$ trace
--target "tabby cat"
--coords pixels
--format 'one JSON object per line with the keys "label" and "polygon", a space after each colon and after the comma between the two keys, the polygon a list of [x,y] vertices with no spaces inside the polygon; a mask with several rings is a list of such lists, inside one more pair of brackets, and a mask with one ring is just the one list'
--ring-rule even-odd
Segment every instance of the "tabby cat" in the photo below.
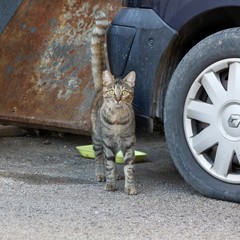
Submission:
{"label": "tabby cat", "polygon": [[137,192],[134,181],[134,168],[133,164],[135,156],[134,154],[135,136],[135,122],[132,104],[136,74],[132,71],[124,79],[116,79],[106,68],[105,36],[108,25],[108,21],[105,14],[102,12],[98,12],[95,18],[95,26],[93,32],[91,45],[92,57],[92,72],[96,94],[93,100],[91,108],[92,136],[93,146],[95,154],[96,167],[95,172],[97,181],[101,182],[106,181],[105,190],[108,191],[116,191],[116,185],[117,173],[115,163],[115,157],[118,150],[122,150],[124,158],[125,192],[128,194],[133,195],[137,194]]}

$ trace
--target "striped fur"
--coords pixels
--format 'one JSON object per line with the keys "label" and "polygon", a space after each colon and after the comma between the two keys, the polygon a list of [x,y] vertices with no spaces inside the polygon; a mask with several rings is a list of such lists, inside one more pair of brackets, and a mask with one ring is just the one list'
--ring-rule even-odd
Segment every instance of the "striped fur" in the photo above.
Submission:
{"label": "striped fur", "polygon": [[132,106],[132,102],[134,93],[135,77],[136,79],[135,72],[130,72],[124,79],[115,79],[113,75],[106,69],[105,45],[105,35],[108,24],[107,19],[104,13],[100,12],[96,15],[95,26],[93,32],[91,48],[92,54],[92,72],[96,94],[93,100],[91,108],[92,136],[93,145],[95,153],[95,157],[96,165],[95,170],[96,180],[101,182],[106,180],[105,191],[116,191],[116,182],[117,176],[115,162],[116,153],[120,150],[122,150],[124,157],[125,192],[130,195],[137,194],[134,181],[134,168],[133,164],[135,156],[134,157],[135,135],[135,125],[134,112]]}
{"label": "striped fur", "polygon": [[93,30],[91,42],[92,62],[92,71],[95,91],[97,92],[101,91],[103,87],[102,78],[102,73],[107,67],[106,61],[105,40],[105,35],[109,24],[106,15],[102,12],[100,11],[96,14],[95,19],[95,26]]}

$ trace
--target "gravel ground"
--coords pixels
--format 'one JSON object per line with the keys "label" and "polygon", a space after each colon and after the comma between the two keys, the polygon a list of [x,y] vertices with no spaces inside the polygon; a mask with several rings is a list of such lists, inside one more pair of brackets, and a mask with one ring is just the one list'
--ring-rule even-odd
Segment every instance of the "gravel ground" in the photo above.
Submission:
{"label": "gravel ground", "polygon": [[[105,192],[103,188],[104,184],[94,182],[94,160],[81,158],[74,147],[91,143],[90,138],[85,136],[67,135],[59,137],[44,133],[39,136],[31,135],[16,137],[0,137],[1,148],[0,153],[1,162],[0,169],[0,239],[36,240],[69,239],[91,239],[95,240],[102,239],[135,239],[139,240],[156,239],[172,240],[177,239],[229,239],[237,240],[240,236],[239,218],[240,212],[239,204],[214,200],[203,197],[186,184],[173,165],[165,145],[164,137],[158,132],[151,135],[139,133],[137,137],[137,150],[143,151],[148,154],[144,162],[136,165],[136,177],[139,194],[135,196],[128,196],[123,191],[123,180],[118,181],[118,190],[114,192]],[[122,164],[118,164],[118,170],[122,173]]]}

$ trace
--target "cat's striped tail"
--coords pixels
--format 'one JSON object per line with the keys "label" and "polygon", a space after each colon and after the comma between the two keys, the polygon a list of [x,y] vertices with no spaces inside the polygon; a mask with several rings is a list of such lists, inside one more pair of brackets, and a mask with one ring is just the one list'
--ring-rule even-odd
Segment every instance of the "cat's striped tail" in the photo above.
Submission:
{"label": "cat's striped tail", "polygon": [[95,26],[93,30],[91,42],[92,63],[92,72],[94,84],[94,87],[97,92],[102,90],[102,84],[103,86],[102,79],[102,72],[107,69],[106,59],[105,40],[105,36],[108,25],[108,20],[105,14],[101,11],[100,11],[96,13],[95,20]]}

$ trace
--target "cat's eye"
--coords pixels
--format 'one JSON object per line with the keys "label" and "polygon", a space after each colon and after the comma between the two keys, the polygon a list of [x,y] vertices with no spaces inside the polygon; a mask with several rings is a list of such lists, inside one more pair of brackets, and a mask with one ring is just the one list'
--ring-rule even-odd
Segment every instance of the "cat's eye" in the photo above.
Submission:
{"label": "cat's eye", "polygon": [[111,95],[114,95],[115,93],[115,91],[114,90],[110,90],[107,92]]}
{"label": "cat's eye", "polygon": [[128,91],[124,90],[123,89],[122,94],[123,96],[127,96],[129,93]]}

